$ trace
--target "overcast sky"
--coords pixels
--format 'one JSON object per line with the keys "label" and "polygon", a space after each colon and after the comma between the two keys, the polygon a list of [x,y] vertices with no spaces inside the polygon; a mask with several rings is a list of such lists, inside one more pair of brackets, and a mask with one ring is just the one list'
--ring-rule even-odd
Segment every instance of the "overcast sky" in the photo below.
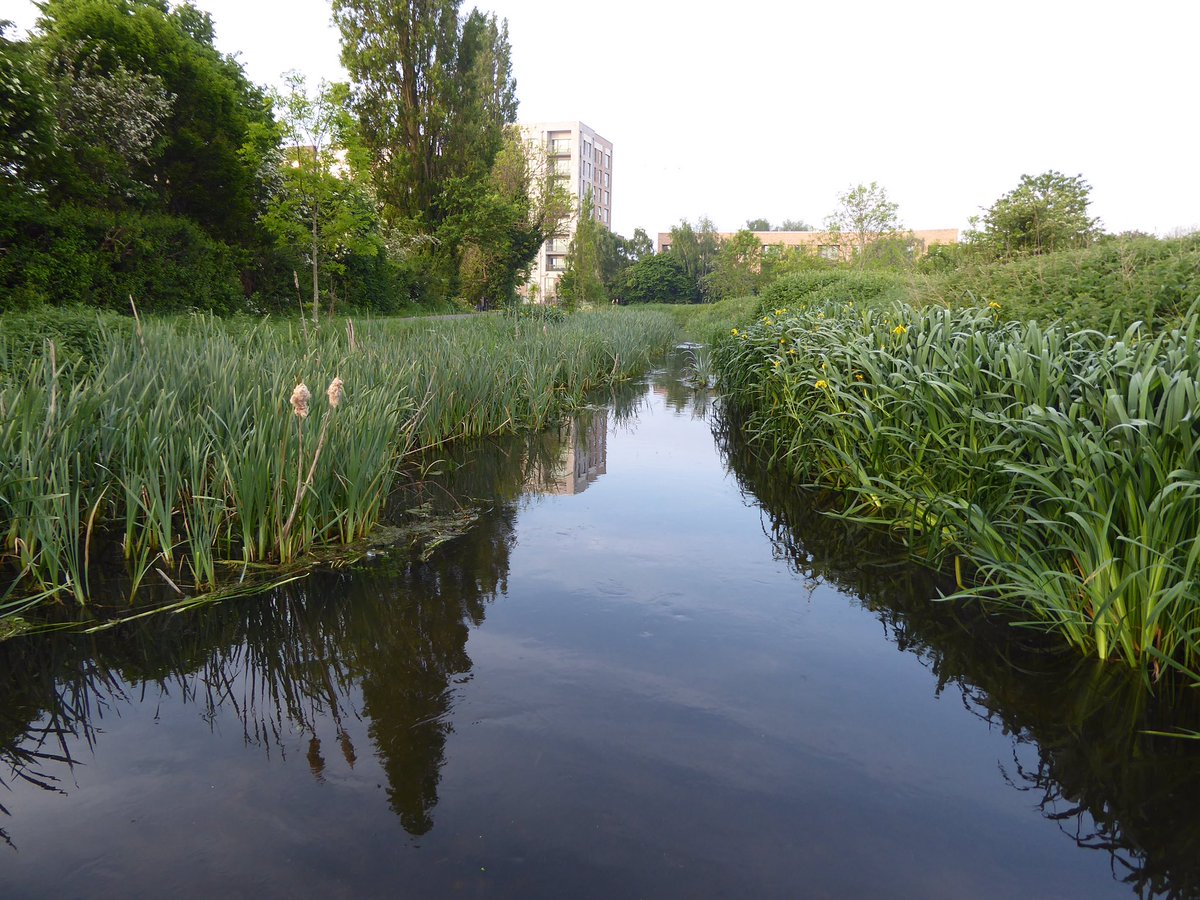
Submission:
{"label": "overcast sky", "polygon": [[[1017,184],[1021,175],[1053,170],[1084,176],[1092,186],[1093,212],[1109,230],[1169,231],[1200,226],[1200,54],[1200,4],[1197,0],[942,2],[756,0],[734,3],[616,0],[601,2],[495,0],[480,7],[508,20],[522,121],[580,119],[614,143],[613,227],[620,232],[665,230],[682,218],[711,217],[720,230],[735,230],[751,218],[800,218],[819,226],[843,190],[856,183],[878,181],[900,205],[901,219],[910,228],[965,227],[967,219]],[[214,18],[220,50],[239,54],[252,81],[268,84],[293,67],[318,78],[343,78],[328,0],[196,0]],[[0,0],[0,15],[28,27],[37,15],[31,0]]]}

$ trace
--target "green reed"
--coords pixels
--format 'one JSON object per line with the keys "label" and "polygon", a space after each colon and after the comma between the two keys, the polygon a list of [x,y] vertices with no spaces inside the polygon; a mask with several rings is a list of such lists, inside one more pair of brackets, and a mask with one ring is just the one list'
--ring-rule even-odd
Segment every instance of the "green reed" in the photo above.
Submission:
{"label": "green reed", "polygon": [[998,309],[874,308],[830,302],[795,311],[774,310],[722,342],[713,360],[732,404],[744,418],[746,431],[770,459],[803,481],[846,490],[847,515],[886,523],[907,537],[913,549],[935,565],[954,563],[965,595],[1001,601],[1032,623],[1051,627],[1080,649],[1103,659],[1121,659],[1154,677],[1168,664],[1200,682],[1200,326],[1194,313],[1179,330],[1147,336],[1136,326],[1120,336],[1001,321]]}
{"label": "green reed", "polygon": [[[292,564],[319,546],[353,543],[376,525],[402,459],[414,450],[459,438],[543,426],[581,399],[585,390],[642,369],[673,340],[675,328],[666,316],[621,310],[577,315],[559,324],[492,317],[450,321],[388,320],[328,324],[316,331],[278,323],[232,324],[209,318],[148,322],[140,336],[125,329],[101,331],[94,356],[62,363],[49,342],[41,356],[0,376],[0,583],[11,607],[35,595],[89,601],[89,573],[97,564],[119,562],[130,576],[129,596],[155,571],[194,592],[214,588],[225,564]],[[297,416],[288,401],[299,382],[313,393],[304,419]],[[335,377],[344,383],[344,399],[334,408],[324,392]]]}

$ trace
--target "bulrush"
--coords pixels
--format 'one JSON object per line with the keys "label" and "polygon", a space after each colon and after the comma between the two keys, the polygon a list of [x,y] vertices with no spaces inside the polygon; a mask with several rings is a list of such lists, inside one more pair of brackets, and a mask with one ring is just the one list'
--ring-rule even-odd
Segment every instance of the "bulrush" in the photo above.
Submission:
{"label": "bulrush", "polygon": [[343,380],[339,377],[335,377],[330,383],[327,392],[328,401],[331,408],[336,408],[339,404],[344,395]]}
{"label": "bulrush", "polygon": [[290,400],[294,413],[298,418],[303,419],[308,416],[311,393],[305,384],[302,382],[296,386],[291,395]]}

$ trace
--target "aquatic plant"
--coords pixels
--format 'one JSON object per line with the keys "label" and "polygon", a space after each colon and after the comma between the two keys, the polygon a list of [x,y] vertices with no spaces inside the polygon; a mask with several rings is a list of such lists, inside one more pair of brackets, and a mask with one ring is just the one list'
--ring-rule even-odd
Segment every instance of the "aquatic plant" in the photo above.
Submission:
{"label": "aquatic plant", "polygon": [[[674,340],[675,326],[665,315],[621,310],[579,315],[552,325],[490,316],[458,321],[380,320],[302,331],[284,323],[233,324],[206,317],[147,322],[138,334],[99,325],[92,358],[61,362],[51,341],[38,356],[0,374],[0,560],[5,608],[21,609],[25,598],[39,596],[87,602],[92,593],[89,581],[100,563],[119,563],[127,571],[130,598],[154,571],[197,592],[214,587],[224,566],[292,563],[319,546],[352,542],[366,535],[378,520],[402,459],[415,450],[459,438],[543,426],[580,401],[588,389],[642,369]],[[306,384],[329,383],[324,402],[315,402]]]}
{"label": "aquatic plant", "polygon": [[845,515],[886,523],[931,565],[955,565],[965,595],[1019,608],[1027,622],[1052,628],[1081,650],[1104,659],[1121,659],[1154,677],[1168,664],[1200,681],[1200,523],[1200,320],[1193,312],[1179,329],[1148,336],[1136,325],[1120,336],[1003,321],[995,308],[953,310],[829,302],[762,319],[722,341],[713,362],[743,426],[766,457],[806,483],[842,489],[847,499]]}

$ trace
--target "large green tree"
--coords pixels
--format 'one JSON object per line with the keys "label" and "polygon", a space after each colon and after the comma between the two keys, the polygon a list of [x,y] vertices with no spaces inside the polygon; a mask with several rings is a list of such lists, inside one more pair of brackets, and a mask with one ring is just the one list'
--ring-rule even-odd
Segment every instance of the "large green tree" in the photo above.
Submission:
{"label": "large green tree", "polygon": [[972,219],[973,228],[966,235],[968,243],[998,256],[1045,253],[1085,246],[1095,241],[1101,233],[1099,219],[1088,216],[1091,188],[1081,175],[1070,176],[1051,170],[1036,176],[1023,175],[1017,187],[1000,198],[985,211],[981,224],[978,218]]}
{"label": "large green tree", "polygon": [[351,76],[363,140],[375,160],[375,185],[389,221],[432,232],[462,203],[461,186],[450,183],[465,180],[478,184],[485,181],[503,144],[505,125],[515,121],[516,103],[506,25],[475,11],[460,23],[459,0],[333,0],[333,16],[342,34],[342,61]]}
{"label": "large green tree", "polygon": [[452,237],[460,246],[459,288],[463,299],[480,308],[515,303],[518,280],[527,272],[541,245],[559,230],[561,222],[570,214],[571,198],[558,179],[554,178],[543,149],[526,143],[516,125],[506,129],[504,145],[496,157],[485,190],[468,192],[458,213],[443,226],[440,233]]}

